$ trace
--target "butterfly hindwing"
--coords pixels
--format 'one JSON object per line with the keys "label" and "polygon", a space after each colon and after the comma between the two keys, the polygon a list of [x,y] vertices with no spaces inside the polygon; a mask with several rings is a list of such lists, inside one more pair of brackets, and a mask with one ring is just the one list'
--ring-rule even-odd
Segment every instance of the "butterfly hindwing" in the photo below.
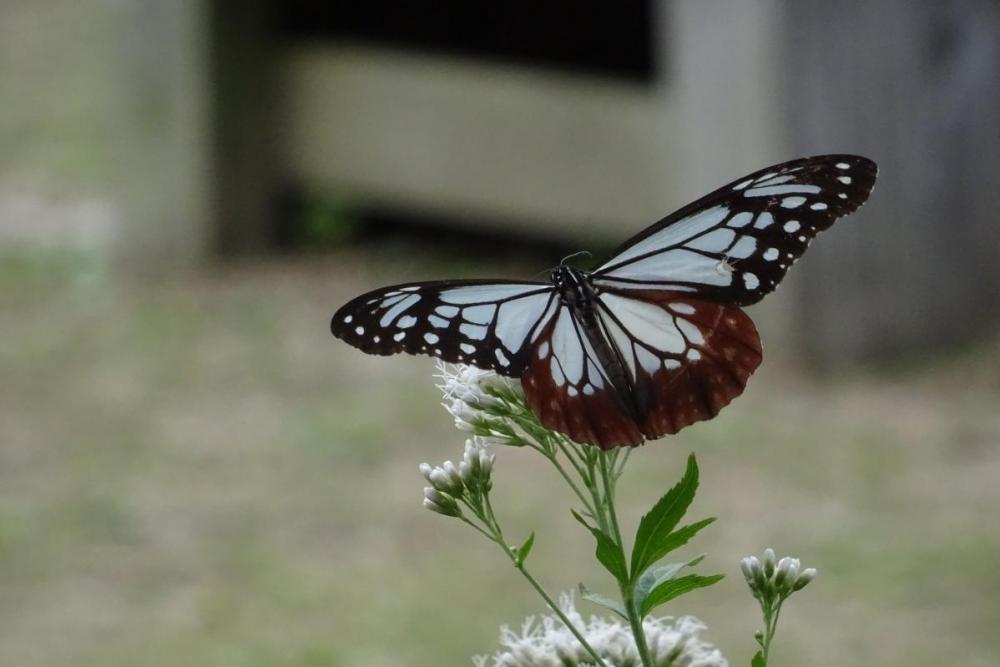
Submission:
{"label": "butterfly hindwing", "polygon": [[555,296],[551,286],[542,283],[487,281],[440,281],[392,286],[359,296],[338,310],[331,320],[331,329],[335,336],[369,354],[388,355],[403,352],[435,356],[449,362],[469,364],[512,377],[519,377],[523,368],[530,336],[545,324],[542,320]]}
{"label": "butterfly hindwing", "polygon": [[527,401],[543,425],[568,435],[573,441],[597,444],[603,448],[640,444],[643,438],[638,425],[628,413],[628,408],[617,393],[611,378],[582,328],[568,306],[559,306],[558,311],[531,346],[529,357],[522,375],[522,384]]}
{"label": "butterfly hindwing", "polygon": [[751,319],[739,308],[658,290],[630,290],[621,292],[609,291],[599,295],[601,322],[608,339],[615,348],[628,374],[642,432],[648,439],[674,433],[695,422],[711,418],[743,391],[749,378],[762,359],[759,337]]}
{"label": "butterfly hindwing", "polygon": [[622,245],[610,260],[593,272],[594,284],[615,289],[652,288],[691,293],[706,299],[739,306],[755,303],[778,285],[791,265],[803,254],[810,241],[838,218],[854,211],[866,200],[874,184],[877,170],[875,164],[862,156],[830,155],[796,160],[762,170],[727,185],[659,221]]}

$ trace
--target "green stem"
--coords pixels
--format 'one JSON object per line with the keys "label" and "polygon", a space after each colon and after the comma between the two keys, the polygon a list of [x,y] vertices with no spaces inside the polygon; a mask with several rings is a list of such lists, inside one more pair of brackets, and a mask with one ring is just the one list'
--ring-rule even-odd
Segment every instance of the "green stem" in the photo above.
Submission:
{"label": "green stem", "polygon": [[781,609],[781,604],[784,600],[779,600],[773,610],[773,616],[769,613],[765,613],[765,618],[767,627],[765,633],[763,650],[762,653],[765,665],[767,664],[771,642],[776,632],[777,624]]}
{"label": "green stem", "polygon": [[[639,654],[641,660],[644,667],[653,667],[653,662],[650,654],[641,619],[635,604],[632,583],[627,579],[618,582],[623,602]],[[602,451],[600,455],[600,465],[610,523],[613,531],[613,538],[624,554],[624,547],[618,523],[614,502],[614,488],[609,471],[609,467],[606,454]]]}
{"label": "green stem", "polygon": [[500,526],[497,521],[488,495],[484,497],[486,514],[489,526],[493,531],[494,535],[487,535],[501,548],[511,561],[514,566],[544,600],[548,606],[570,631],[594,660],[598,667],[607,667],[605,662],[587,640],[533,576],[526,569],[523,562],[519,562],[514,552],[506,542]]}

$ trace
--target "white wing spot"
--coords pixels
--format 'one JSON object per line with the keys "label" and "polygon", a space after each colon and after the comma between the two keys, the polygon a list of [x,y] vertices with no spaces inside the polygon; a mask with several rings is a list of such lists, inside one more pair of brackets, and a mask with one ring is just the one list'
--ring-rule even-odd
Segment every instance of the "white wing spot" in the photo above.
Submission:
{"label": "white wing spot", "polygon": [[836,178],[838,179],[837,180],[844,184],[851,184],[852,180],[853,179],[849,176],[840,176]]}
{"label": "white wing spot", "polygon": [[794,196],[792,197],[787,197],[782,200],[781,205],[784,208],[795,208],[802,205],[807,200],[803,197]]}
{"label": "white wing spot", "polygon": [[439,341],[439,337],[435,334],[430,332],[424,334],[423,338],[430,344],[434,344]]}
{"label": "white wing spot", "polygon": [[748,235],[740,238],[732,248],[728,251],[728,255],[733,258],[742,259],[749,257],[756,250],[757,242],[754,237]]}
{"label": "white wing spot", "polygon": [[834,165],[839,169],[844,170],[848,169],[850,165],[847,163],[841,162]]}
{"label": "white wing spot", "polygon": [[480,340],[484,340],[489,329],[485,326],[466,323],[462,323],[459,327],[460,332],[470,339]]}
{"label": "white wing spot", "polygon": [[801,226],[799,222],[795,220],[792,220],[785,223],[783,227],[784,231],[788,233],[793,233],[799,230]]}
{"label": "white wing spot", "polygon": [[477,305],[479,306],[467,307],[462,310],[462,315],[464,319],[472,323],[484,325],[491,322],[496,309],[494,305]]}
{"label": "white wing spot", "polygon": [[413,292],[419,290],[419,286],[411,286],[407,287],[399,288],[399,291],[404,292]]}
{"label": "white wing spot", "polygon": [[724,229],[715,230],[707,234],[702,235],[687,243],[686,247],[696,250],[703,250],[707,252],[720,252],[731,244],[735,236],[735,232],[729,229]]}
{"label": "white wing spot", "polygon": [[689,315],[695,313],[695,308],[689,304],[685,303],[673,303],[669,304],[669,308],[673,311],[680,314],[685,314]]}
{"label": "white wing spot", "polygon": [[685,336],[689,343],[699,345],[704,343],[704,338],[702,333],[698,327],[692,323],[684,319],[677,319],[676,324],[678,328]]}
{"label": "white wing spot", "polygon": [[746,191],[744,194],[747,197],[782,195],[797,193],[819,193],[821,189],[818,186],[805,184],[789,184],[787,185],[775,185],[763,187],[756,187]]}
{"label": "white wing spot", "polygon": [[565,382],[565,378],[560,367],[557,359],[553,356],[550,360],[550,372],[554,383],[558,386],[562,386]]}
{"label": "white wing spot", "polygon": [[757,276],[753,273],[743,273],[743,280],[745,287],[749,290],[756,289],[759,285],[759,280]]}
{"label": "white wing spot", "polygon": [[377,335],[373,337],[373,342],[378,343],[381,341],[380,336]]}
{"label": "white wing spot", "polygon": [[353,316],[352,315],[348,315],[344,318],[343,322],[346,324],[348,324],[353,320]]}
{"label": "white wing spot", "polygon": [[742,190],[753,182],[753,179],[749,179],[747,180],[742,182],[738,184],[733,187],[733,190]]}
{"label": "white wing spot", "polygon": [[740,228],[749,224],[753,218],[753,214],[745,211],[735,215],[728,221],[727,225],[732,228]]}
{"label": "white wing spot", "polygon": [[495,355],[498,361],[502,366],[506,367],[510,365],[510,361],[509,360],[504,353],[500,348],[495,348]]}
{"label": "white wing spot", "polygon": [[357,327],[356,327],[355,331],[357,335],[363,335],[365,330],[363,326],[359,326]]}
{"label": "white wing spot", "polygon": [[660,363],[660,358],[647,349],[643,346],[638,346],[637,351],[636,358],[641,366],[648,374],[652,375],[658,370]]}
{"label": "white wing spot", "polygon": [[468,343],[460,343],[460,347],[462,351],[469,355],[473,354],[476,350],[475,346]]}
{"label": "white wing spot", "polygon": [[567,394],[571,397],[574,397],[578,395],[578,391],[575,386],[570,385],[567,390]]}
{"label": "white wing spot", "polygon": [[762,212],[758,217],[754,225],[754,228],[759,229],[763,229],[771,225],[774,221],[773,215],[768,212]]}
{"label": "white wing spot", "polygon": [[449,321],[432,314],[428,316],[428,320],[434,327],[439,328],[445,328],[449,325]]}
{"label": "white wing spot", "polygon": [[394,303],[383,315],[379,322],[380,327],[387,327],[400,315],[419,301],[421,297],[415,294],[411,294]]}
{"label": "white wing spot", "polygon": [[808,238],[804,235],[800,235],[797,239],[801,242],[805,242],[807,239]]}
{"label": "white wing spot", "polygon": [[583,389],[583,393],[586,395],[593,395],[595,392],[595,388],[590,384],[586,384]]}
{"label": "white wing spot", "polygon": [[459,312],[459,308],[454,306],[444,305],[440,305],[435,308],[435,312],[439,315],[446,318],[452,318]]}
{"label": "white wing spot", "polygon": [[776,248],[768,248],[763,254],[763,258],[767,261],[773,261],[777,259],[780,253]]}
{"label": "white wing spot", "polygon": [[717,263],[715,269],[718,274],[726,276],[731,276],[733,269],[733,267],[724,259]]}
{"label": "white wing spot", "polygon": [[698,360],[701,358],[701,354],[698,350],[694,349],[689,349],[686,355],[688,359],[693,360]]}
{"label": "white wing spot", "polygon": [[406,335],[406,331],[400,331],[393,336],[393,339],[398,342],[404,339]]}
{"label": "white wing spot", "polygon": [[670,370],[678,368],[682,365],[678,360],[674,359],[666,359],[663,363],[665,369]]}
{"label": "white wing spot", "polygon": [[813,204],[809,207],[813,210],[825,210],[829,207],[826,203],[822,202],[818,202]]}
{"label": "white wing spot", "polygon": [[548,354],[549,350],[549,345],[548,341],[543,341],[539,347],[537,353],[538,359],[542,359]]}
{"label": "white wing spot", "polygon": [[406,329],[412,327],[417,322],[417,318],[412,316],[407,315],[398,319],[397,326],[402,329]]}

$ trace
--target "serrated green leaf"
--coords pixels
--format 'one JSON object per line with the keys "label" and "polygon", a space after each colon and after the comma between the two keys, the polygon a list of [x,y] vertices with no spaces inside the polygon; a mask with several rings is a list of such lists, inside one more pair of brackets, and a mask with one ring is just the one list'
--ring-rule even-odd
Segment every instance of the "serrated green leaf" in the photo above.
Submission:
{"label": "serrated green leaf", "polygon": [[[706,519],[684,526],[668,534],[654,538],[647,553],[650,560],[643,568],[643,572],[669,553],[684,545],[696,534],[702,529],[715,521],[714,516]],[[633,577],[642,575],[633,571]]]}
{"label": "serrated green leaf", "polygon": [[533,530],[526,540],[517,550],[515,558],[516,558],[516,563],[519,568],[522,565],[532,549],[535,536]]}
{"label": "serrated green leaf", "polygon": [[582,598],[598,605],[613,612],[626,620],[628,620],[624,607],[617,601],[606,596],[591,592],[584,584],[580,583],[578,586],[579,593]]}
{"label": "serrated green leaf", "polygon": [[634,587],[634,598],[636,607],[641,608],[642,604],[649,592],[658,585],[675,577],[683,568],[695,566],[705,558],[703,554],[687,562],[670,563],[654,565],[647,569],[639,578]]}
{"label": "serrated green leaf", "polygon": [[641,520],[637,530],[631,558],[632,577],[636,578],[665,553],[655,556],[657,541],[663,539],[670,534],[684,515],[693,500],[698,484],[698,468],[693,453],[688,460],[686,472],[680,482],[668,491]]}
{"label": "serrated green leaf", "polygon": [[605,533],[599,529],[591,526],[576,512],[571,510],[574,517],[591,532],[597,542],[596,555],[599,562],[620,582],[625,582],[627,578],[627,567],[624,554],[618,545]]}
{"label": "serrated green leaf", "polygon": [[761,651],[758,651],[753,657],[751,664],[751,667],[766,667],[766,662]]}
{"label": "serrated green leaf", "polygon": [[687,575],[683,577],[668,580],[655,587],[648,593],[639,609],[640,616],[644,617],[657,607],[667,602],[693,590],[709,586],[722,579],[724,575],[719,574],[710,576],[692,575]]}

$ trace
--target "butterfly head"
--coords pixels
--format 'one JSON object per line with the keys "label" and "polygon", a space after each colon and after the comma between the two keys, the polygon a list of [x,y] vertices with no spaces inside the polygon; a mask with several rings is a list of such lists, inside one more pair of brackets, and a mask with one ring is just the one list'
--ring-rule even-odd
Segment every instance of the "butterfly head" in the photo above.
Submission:
{"label": "butterfly head", "polygon": [[593,290],[589,283],[588,275],[584,272],[571,266],[560,265],[554,269],[550,275],[550,279],[556,290],[567,304],[581,304],[587,301]]}

